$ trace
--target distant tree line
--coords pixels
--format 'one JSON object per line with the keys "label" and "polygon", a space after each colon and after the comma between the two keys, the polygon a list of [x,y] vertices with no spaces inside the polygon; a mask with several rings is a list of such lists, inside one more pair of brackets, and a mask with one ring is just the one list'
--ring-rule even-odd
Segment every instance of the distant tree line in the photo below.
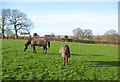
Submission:
{"label": "distant tree line", "polygon": [[5,34],[8,36],[13,34],[13,30],[12,32],[13,29],[15,34],[15,39],[19,38],[18,37],[18,32],[27,31],[28,32],[33,25],[32,21],[26,17],[28,16],[27,15],[20,11],[16,9],[3,9],[1,10],[0,21],[0,30],[2,34],[2,39],[4,39]]}
{"label": "distant tree line", "polygon": [[74,38],[77,39],[89,39],[93,37],[93,34],[91,29],[87,29],[75,28],[77,29],[73,29]]}
{"label": "distant tree line", "polygon": [[75,39],[79,40],[77,39],[86,40],[84,39],[90,40],[101,41],[105,41],[118,42],[119,37],[120,37],[118,33],[114,30],[110,30],[106,31],[107,32],[103,35],[100,35],[94,36],[92,32],[92,30],[88,29],[84,29],[84,30],[80,28],[75,28],[77,29],[73,29],[74,39]]}
{"label": "distant tree line", "polygon": [[114,30],[107,30],[109,31],[105,31],[107,32],[103,34],[105,35],[98,35],[93,38],[94,40],[99,41],[103,41],[116,42],[120,41],[120,35]]}

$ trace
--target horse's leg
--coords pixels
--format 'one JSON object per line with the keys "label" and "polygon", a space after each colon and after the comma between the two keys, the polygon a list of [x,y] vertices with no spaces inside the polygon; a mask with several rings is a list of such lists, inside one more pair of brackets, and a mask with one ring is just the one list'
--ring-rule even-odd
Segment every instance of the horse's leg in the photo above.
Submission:
{"label": "horse's leg", "polygon": [[33,52],[34,54],[35,47],[33,47]]}
{"label": "horse's leg", "polygon": [[68,64],[68,56],[67,58],[67,66]]}
{"label": "horse's leg", "polygon": [[64,59],[64,67],[65,65],[65,57]]}
{"label": "horse's leg", "polygon": [[45,47],[43,47],[43,52],[41,53],[44,53]]}
{"label": "horse's leg", "polygon": [[68,65],[68,56],[66,55],[65,57],[67,65]]}
{"label": "horse's leg", "polygon": [[36,50],[34,45],[33,49],[33,53],[36,53]]}
{"label": "horse's leg", "polygon": [[45,55],[47,52],[47,47],[45,47],[46,51],[45,50]]}
{"label": "horse's leg", "polygon": [[36,54],[36,50],[35,48],[35,52]]}

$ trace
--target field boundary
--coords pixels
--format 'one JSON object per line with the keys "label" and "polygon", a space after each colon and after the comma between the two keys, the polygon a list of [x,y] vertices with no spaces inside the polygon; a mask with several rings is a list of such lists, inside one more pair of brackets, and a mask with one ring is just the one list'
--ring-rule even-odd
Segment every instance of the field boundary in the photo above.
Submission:
{"label": "field boundary", "polygon": [[[74,39],[68,39],[62,38],[48,37],[39,37],[41,38],[45,38],[51,41],[55,41],[68,42],[72,42],[83,43],[96,44],[107,44],[120,45],[120,42],[119,41],[115,42],[105,41],[98,41],[92,40],[88,40]],[[18,39],[28,40],[29,38],[33,38],[31,37],[19,37]],[[13,37],[5,37],[5,39],[16,39]]]}

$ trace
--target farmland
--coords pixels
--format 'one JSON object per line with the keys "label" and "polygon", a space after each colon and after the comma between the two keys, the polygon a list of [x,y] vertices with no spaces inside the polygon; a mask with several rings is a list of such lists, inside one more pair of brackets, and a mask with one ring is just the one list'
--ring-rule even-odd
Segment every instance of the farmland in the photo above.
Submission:
{"label": "farmland", "polygon": [[[12,79],[17,80],[117,80],[118,78],[117,73],[118,75],[118,47],[117,45],[113,45],[93,44],[76,43],[68,42],[63,42],[51,41],[51,46],[48,50],[47,54],[42,54],[42,47],[36,47],[37,54],[33,53],[32,52],[32,48],[29,46],[25,53],[24,51],[23,53],[24,44],[28,41],[26,40],[10,40],[4,39],[6,40],[2,40],[2,80],[8,80]],[[59,50],[62,44],[68,44],[70,48],[71,56],[69,59],[68,63],[69,64],[64,67],[63,64],[63,59],[60,53],[59,54]]]}

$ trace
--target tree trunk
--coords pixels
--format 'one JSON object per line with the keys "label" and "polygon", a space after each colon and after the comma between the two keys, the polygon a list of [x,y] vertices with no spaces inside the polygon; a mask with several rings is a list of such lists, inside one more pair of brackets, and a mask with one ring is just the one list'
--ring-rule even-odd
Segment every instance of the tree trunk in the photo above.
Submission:
{"label": "tree trunk", "polygon": [[4,31],[2,31],[2,39],[4,39]]}
{"label": "tree trunk", "polygon": [[15,30],[15,39],[18,39],[17,33],[17,29],[15,24],[14,26]]}
{"label": "tree trunk", "polygon": [[15,30],[15,39],[18,39],[17,32],[17,30]]}
{"label": "tree trunk", "polygon": [[4,28],[5,24],[4,26],[4,21],[2,21],[2,39],[4,39],[4,30],[5,32]]}

